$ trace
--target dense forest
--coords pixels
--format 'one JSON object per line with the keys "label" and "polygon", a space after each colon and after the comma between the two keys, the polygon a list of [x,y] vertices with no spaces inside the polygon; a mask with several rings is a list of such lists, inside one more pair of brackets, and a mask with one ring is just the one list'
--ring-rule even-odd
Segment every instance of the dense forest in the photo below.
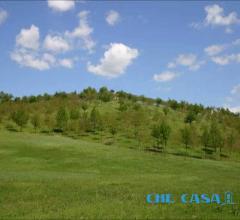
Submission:
{"label": "dense forest", "polygon": [[178,102],[174,100],[163,100],[159,98],[154,99],[135,95],[121,91],[116,92],[105,87],[100,88],[98,91],[94,88],[88,87],[79,93],[75,92],[70,93],[58,92],[53,95],[46,94],[35,96],[21,97],[14,97],[10,94],[0,92],[0,121],[1,129],[5,129],[13,132],[39,132],[49,134],[61,134],[75,138],[88,139],[108,145],[120,145],[141,150],[145,150],[162,153],[173,153],[181,155],[203,158],[223,159],[230,158],[234,152],[239,153],[240,139],[240,115],[232,113],[227,109],[222,108],[206,107],[200,104],[191,104],[184,101]]}

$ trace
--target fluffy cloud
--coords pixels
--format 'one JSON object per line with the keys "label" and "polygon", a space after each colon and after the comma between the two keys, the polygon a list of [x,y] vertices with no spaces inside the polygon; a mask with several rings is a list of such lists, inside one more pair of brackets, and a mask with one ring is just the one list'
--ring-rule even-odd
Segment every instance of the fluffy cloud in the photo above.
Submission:
{"label": "fluffy cloud", "polygon": [[39,47],[39,40],[40,36],[39,32],[39,28],[34,25],[33,25],[28,29],[22,29],[18,35],[17,34],[16,41],[16,45],[19,46],[30,49],[37,50]]}
{"label": "fluffy cloud", "polygon": [[197,23],[195,22],[191,24],[192,27],[196,29],[199,29],[205,26],[214,26],[212,27],[220,26],[225,27],[225,32],[228,33],[232,33],[233,31],[231,27],[236,24],[240,24],[240,20],[236,12],[232,12],[227,15],[224,14],[224,9],[218,5],[216,4],[212,5],[209,5],[205,7],[206,16],[203,22],[199,22]]}
{"label": "fluffy cloud", "polygon": [[221,66],[227,65],[233,62],[238,63],[240,63],[240,53],[225,54],[221,55],[219,54],[222,53],[224,51],[226,52],[233,49],[235,49],[237,48],[235,47],[240,45],[240,39],[237,39],[233,41],[232,42],[221,45],[212,45],[204,49],[205,53],[209,56],[210,56],[211,61],[219,65],[223,65]]}
{"label": "fluffy cloud", "polygon": [[213,56],[218,54],[222,52],[225,48],[225,46],[223,45],[212,45],[204,49],[205,53],[209,56]]}
{"label": "fluffy cloud", "polygon": [[113,26],[119,22],[120,20],[120,16],[118,12],[113,10],[110,10],[107,14],[106,18],[106,22],[110,25]]}
{"label": "fluffy cloud", "polygon": [[23,49],[18,49],[20,50],[17,50],[12,53],[11,54],[11,59],[13,60],[22,66],[30,67],[39,70],[46,70],[50,68],[50,65],[47,59],[44,59],[48,57],[40,57],[37,55],[33,53]]}
{"label": "fluffy cloud", "polygon": [[0,25],[4,23],[6,20],[8,16],[8,13],[4,10],[0,8]]}
{"label": "fluffy cloud", "polygon": [[79,20],[79,25],[72,31],[67,31],[65,32],[65,36],[71,39],[78,39],[82,40],[82,47],[90,51],[91,52],[95,45],[96,44],[92,39],[91,35],[93,31],[93,28],[89,26],[88,18],[89,12],[87,11],[82,11],[78,14]]}
{"label": "fluffy cloud", "polygon": [[222,65],[226,65],[229,64],[232,59],[232,56],[230,55],[227,55],[223,56],[216,56],[211,58],[211,59],[214,63],[224,66]]}
{"label": "fluffy cloud", "polygon": [[154,74],[153,79],[158,82],[165,82],[170,81],[176,78],[178,75],[177,73],[169,71],[164,71],[166,72],[163,72],[159,74]]}
{"label": "fluffy cloud", "polygon": [[73,0],[48,0],[48,6],[52,9],[56,11],[63,12],[73,9],[75,5],[75,1]]}
{"label": "fluffy cloud", "polygon": [[97,65],[93,65],[90,63],[88,63],[88,67],[87,68],[89,72],[99,75],[109,77],[109,78],[113,78],[117,77],[125,72],[126,68],[131,64],[134,59],[138,57],[139,53],[137,49],[131,48],[121,43],[111,43],[107,51],[105,51],[103,58],[100,59],[100,63]]}
{"label": "fluffy cloud", "polygon": [[204,64],[204,61],[198,61],[197,56],[193,54],[180,54],[175,60],[174,62],[170,62],[168,65],[168,68],[174,68],[178,66],[178,65],[188,67],[188,69],[194,71],[198,70],[201,66],[202,65]]}
{"label": "fluffy cloud", "polygon": [[239,23],[240,21],[236,12],[231,12],[230,14],[226,15],[224,15],[224,9],[218,5],[216,4],[212,5],[210,5],[205,7],[205,11],[207,15],[206,14],[205,23],[206,25],[219,26],[228,26],[230,25]]}
{"label": "fluffy cloud", "polygon": [[[57,67],[59,66],[67,68],[73,68],[73,60],[68,58],[63,58],[59,59],[55,56],[57,52],[61,52],[69,50],[69,45],[64,39],[59,36],[55,36],[47,35],[47,36],[42,44],[40,44],[40,37],[39,28],[33,25],[28,29],[22,29],[16,38],[16,45],[14,51],[10,55],[11,59],[17,63],[21,66],[29,67],[40,71],[49,69],[53,67]],[[51,53],[47,52],[50,51]]]}
{"label": "fluffy cloud", "polygon": [[231,63],[232,62],[240,63],[240,54],[229,54],[231,55],[215,56],[210,59],[215,63],[223,66]]}
{"label": "fluffy cloud", "polygon": [[60,36],[55,36],[47,35],[44,41],[44,48],[55,53],[64,52],[68,51],[69,49],[70,51],[70,46],[68,42]]}

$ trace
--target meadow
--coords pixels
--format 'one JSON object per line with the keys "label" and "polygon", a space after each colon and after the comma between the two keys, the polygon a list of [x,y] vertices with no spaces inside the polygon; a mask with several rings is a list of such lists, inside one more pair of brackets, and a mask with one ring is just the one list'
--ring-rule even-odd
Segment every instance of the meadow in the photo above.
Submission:
{"label": "meadow", "polygon": [[[88,140],[74,139],[60,135],[50,135],[21,132],[9,132],[2,129],[0,133],[0,219],[240,219],[240,186],[240,177],[239,173],[240,165],[239,161],[221,161],[178,156],[166,153],[158,153],[149,151],[133,149],[114,144],[110,145],[105,145]],[[184,193],[217,193],[221,194],[230,190],[234,195],[234,205],[202,204],[182,204],[178,201],[174,204],[146,204],[146,195],[150,193],[170,193],[177,195]]]}

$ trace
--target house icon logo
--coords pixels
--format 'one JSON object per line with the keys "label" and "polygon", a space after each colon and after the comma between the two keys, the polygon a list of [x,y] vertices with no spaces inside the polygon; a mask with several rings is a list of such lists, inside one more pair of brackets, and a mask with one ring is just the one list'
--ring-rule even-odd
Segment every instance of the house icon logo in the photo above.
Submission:
{"label": "house icon logo", "polygon": [[223,205],[225,205],[234,204],[233,199],[233,193],[231,192],[225,192],[225,199]]}

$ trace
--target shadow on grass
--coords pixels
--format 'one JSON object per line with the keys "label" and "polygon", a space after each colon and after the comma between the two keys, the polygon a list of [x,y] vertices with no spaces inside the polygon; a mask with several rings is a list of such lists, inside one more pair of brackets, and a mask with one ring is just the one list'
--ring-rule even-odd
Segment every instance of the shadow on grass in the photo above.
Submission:
{"label": "shadow on grass", "polygon": [[162,148],[157,148],[151,147],[153,148],[149,148],[145,149],[145,151],[150,152],[156,153],[160,153],[160,154],[162,153],[171,155],[185,157],[199,159],[204,159],[200,156],[196,155],[190,155],[183,152],[164,152],[164,149]]}

